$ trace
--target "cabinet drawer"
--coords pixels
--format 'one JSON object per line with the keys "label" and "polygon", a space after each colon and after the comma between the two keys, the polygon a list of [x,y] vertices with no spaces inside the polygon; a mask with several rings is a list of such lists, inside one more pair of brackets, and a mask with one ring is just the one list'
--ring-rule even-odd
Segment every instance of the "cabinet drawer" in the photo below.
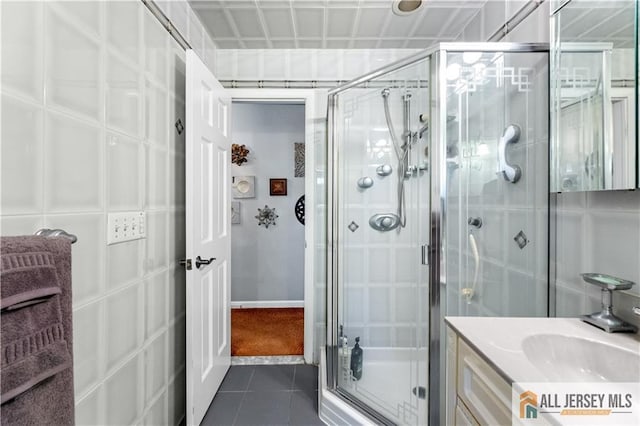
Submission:
{"label": "cabinet drawer", "polygon": [[498,373],[460,338],[458,348],[457,383],[458,395],[475,418],[483,425],[511,425],[511,384],[506,382]]}
{"label": "cabinet drawer", "polygon": [[478,426],[478,424],[468,412],[464,407],[460,401],[456,406],[455,413],[455,426]]}

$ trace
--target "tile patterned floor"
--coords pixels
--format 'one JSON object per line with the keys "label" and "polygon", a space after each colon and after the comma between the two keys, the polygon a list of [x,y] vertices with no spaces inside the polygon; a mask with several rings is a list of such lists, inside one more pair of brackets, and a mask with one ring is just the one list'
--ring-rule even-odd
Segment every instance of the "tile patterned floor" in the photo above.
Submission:
{"label": "tile patterned floor", "polygon": [[248,426],[252,425],[261,426],[271,425],[316,426],[324,425],[317,415],[318,368],[311,365],[233,365],[229,370],[203,420],[202,426]]}

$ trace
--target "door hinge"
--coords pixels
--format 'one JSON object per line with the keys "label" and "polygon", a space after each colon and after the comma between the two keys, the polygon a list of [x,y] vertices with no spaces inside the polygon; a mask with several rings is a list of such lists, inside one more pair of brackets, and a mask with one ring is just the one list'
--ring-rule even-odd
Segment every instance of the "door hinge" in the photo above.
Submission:
{"label": "door hinge", "polygon": [[179,263],[184,266],[186,270],[192,270],[192,259],[188,258],[189,259],[181,259]]}
{"label": "door hinge", "polygon": [[429,253],[429,245],[422,245],[421,248],[421,261],[422,265],[429,265],[428,255]]}

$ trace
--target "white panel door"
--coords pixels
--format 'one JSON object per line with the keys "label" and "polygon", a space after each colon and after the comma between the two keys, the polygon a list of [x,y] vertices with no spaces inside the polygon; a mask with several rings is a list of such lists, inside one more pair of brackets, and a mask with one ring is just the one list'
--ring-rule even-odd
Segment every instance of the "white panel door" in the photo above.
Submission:
{"label": "white panel door", "polygon": [[230,365],[230,162],[230,101],[221,85],[192,50],[188,50],[186,68],[186,244],[187,259],[191,259],[192,269],[187,265],[186,291],[187,299],[186,315],[187,329],[187,425],[198,425],[202,420]]}

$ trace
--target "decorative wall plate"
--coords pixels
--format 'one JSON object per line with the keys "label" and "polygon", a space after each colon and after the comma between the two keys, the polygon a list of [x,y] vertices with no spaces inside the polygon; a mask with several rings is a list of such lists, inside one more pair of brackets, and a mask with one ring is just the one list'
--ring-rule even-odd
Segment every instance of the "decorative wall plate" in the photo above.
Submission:
{"label": "decorative wall plate", "polygon": [[302,195],[297,201],[295,205],[295,214],[298,221],[303,225],[305,225],[305,195]]}
{"label": "decorative wall plate", "polygon": [[232,192],[233,198],[255,198],[255,176],[234,176],[232,179]]}

